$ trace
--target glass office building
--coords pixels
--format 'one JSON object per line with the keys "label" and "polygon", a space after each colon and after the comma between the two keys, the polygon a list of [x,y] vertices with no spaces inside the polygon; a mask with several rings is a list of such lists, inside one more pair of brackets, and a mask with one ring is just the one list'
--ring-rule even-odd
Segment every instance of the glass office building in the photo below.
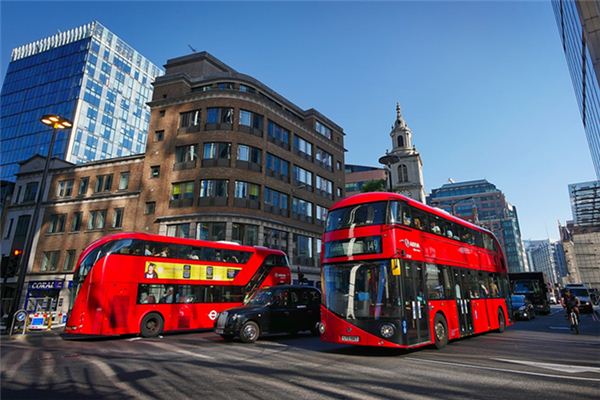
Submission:
{"label": "glass office building", "polygon": [[594,166],[597,179],[600,179],[600,33],[598,22],[600,18],[600,1],[551,0],[553,7],[563,47],[573,84]]}
{"label": "glass office building", "polygon": [[36,154],[47,155],[51,136],[48,128],[39,121],[44,114],[58,114],[73,121],[73,128],[58,133],[53,155],[74,163],[79,163],[140,153],[144,152],[151,110],[145,105],[152,97],[152,82],[162,71],[98,22],[87,24],[13,49],[1,93],[0,128],[2,132],[0,140],[0,168],[2,180],[14,181],[20,163]]}
{"label": "glass office building", "polygon": [[528,268],[526,253],[523,245],[517,211],[516,207],[510,204],[505,198],[504,194],[493,184],[485,180],[468,181],[444,184],[440,188],[434,189],[427,198],[427,205],[440,208],[452,214],[481,226],[493,232],[499,241],[506,256],[509,272],[526,272]]}

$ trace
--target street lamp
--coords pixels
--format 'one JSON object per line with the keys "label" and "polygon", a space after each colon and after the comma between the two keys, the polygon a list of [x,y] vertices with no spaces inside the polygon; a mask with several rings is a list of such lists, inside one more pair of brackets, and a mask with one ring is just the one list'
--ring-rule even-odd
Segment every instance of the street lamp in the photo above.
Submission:
{"label": "street lamp", "polygon": [[72,128],[72,122],[65,118],[58,115],[48,114],[41,117],[40,121],[46,125],[52,127],[52,134],[47,156],[45,162],[44,168],[37,195],[33,214],[29,230],[23,252],[19,261],[19,273],[17,285],[17,289],[9,317],[8,321],[12,321],[12,317],[18,309],[23,289],[24,281],[26,273],[28,261],[30,257],[35,232],[34,232],[39,214],[44,193],[51,158],[58,130]]}
{"label": "street lamp", "polygon": [[386,168],[386,172],[388,177],[389,187],[389,191],[392,192],[393,190],[392,186],[391,165],[395,164],[395,163],[399,162],[399,156],[393,154],[389,154],[386,149],[386,155],[383,156],[378,159],[379,163],[384,165]]}

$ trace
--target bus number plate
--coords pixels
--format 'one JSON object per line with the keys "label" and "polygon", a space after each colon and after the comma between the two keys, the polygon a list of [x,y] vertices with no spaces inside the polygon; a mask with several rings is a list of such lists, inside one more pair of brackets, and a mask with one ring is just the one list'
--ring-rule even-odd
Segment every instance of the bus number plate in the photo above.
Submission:
{"label": "bus number plate", "polygon": [[347,342],[351,342],[356,343],[360,341],[360,340],[359,336],[341,336],[341,340]]}

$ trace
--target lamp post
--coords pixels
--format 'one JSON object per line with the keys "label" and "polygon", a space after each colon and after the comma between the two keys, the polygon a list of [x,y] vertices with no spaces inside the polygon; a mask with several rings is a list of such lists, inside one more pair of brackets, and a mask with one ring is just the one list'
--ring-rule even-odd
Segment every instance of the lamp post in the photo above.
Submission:
{"label": "lamp post", "polygon": [[385,166],[389,184],[389,191],[391,192],[393,191],[392,184],[391,169],[391,165],[395,164],[395,163],[399,162],[399,158],[398,156],[393,154],[389,154],[386,149],[386,155],[383,156],[378,159],[379,163],[384,165]]}
{"label": "lamp post", "polygon": [[47,156],[45,162],[44,168],[37,195],[34,210],[22,255],[19,261],[18,271],[19,272],[15,297],[11,307],[8,321],[12,321],[12,317],[19,307],[20,299],[23,291],[24,281],[27,269],[28,261],[31,255],[31,251],[35,234],[34,230],[36,226],[45,190],[46,182],[51,158],[58,130],[72,128],[72,122],[65,118],[57,115],[48,114],[43,116],[40,120],[45,125],[52,127],[52,134]]}

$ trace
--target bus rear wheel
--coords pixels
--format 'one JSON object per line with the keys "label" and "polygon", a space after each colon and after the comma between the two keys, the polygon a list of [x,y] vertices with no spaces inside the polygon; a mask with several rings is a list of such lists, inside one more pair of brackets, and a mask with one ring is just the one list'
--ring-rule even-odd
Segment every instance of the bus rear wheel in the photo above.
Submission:
{"label": "bus rear wheel", "polygon": [[506,323],[503,311],[500,309],[499,308],[498,315],[498,330],[496,330],[500,333],[504,332],[504,331],[506,327]]}
{"label": "bus rear wheel", "polygon": [[436,314],[434,321],[434,344],[437,349],[442,349],[447,345],[448,341],[448,336],[447,323],[445,318],[441,314]]}
{"label": "bus rear wheel", "polygon": [[143,319],[141,323],[141,327],[140,332],[142,337],[149,338],[156,337],[162,332],[164,324],[163,318],[157,313],[148,313]]}

